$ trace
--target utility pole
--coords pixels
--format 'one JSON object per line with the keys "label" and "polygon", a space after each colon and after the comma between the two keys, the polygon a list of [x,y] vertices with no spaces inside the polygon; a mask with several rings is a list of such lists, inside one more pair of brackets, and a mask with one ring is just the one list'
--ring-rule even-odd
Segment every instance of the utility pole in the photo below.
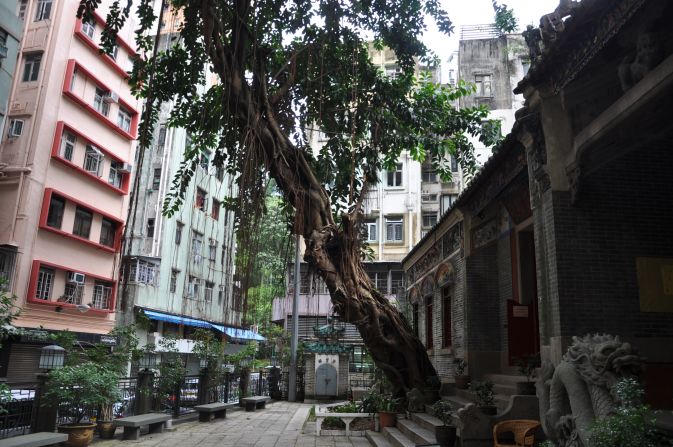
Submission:
{"label": "utility pole", "polygon": [[291,341],[291,361],[289,373],[288,396],[288,401],[292,402],[296,402],[297,361],[298,329],[299,322],[298,313],[298,307],[300,280],[300,236],[297,234],[295,238],[295,250],[294,273],[294,287],[292,313],[292,317],[293,327]]}

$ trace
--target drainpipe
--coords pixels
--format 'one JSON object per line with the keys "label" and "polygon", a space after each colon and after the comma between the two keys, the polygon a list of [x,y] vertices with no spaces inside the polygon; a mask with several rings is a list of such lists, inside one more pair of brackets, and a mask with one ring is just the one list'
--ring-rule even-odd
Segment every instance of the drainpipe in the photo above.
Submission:
{"label": "drainpipe", "polygon": [[300,280],[300,237],[297,233],[295,237],[295,254],[294,277],[293,309],[292,314],[293,328],[291,342],[291,361],[289,375],[288,397],[288,401],[292,402],[296,402],[297,355],[298,335],[298,326],[299,322],[298,313],[298,307]]}

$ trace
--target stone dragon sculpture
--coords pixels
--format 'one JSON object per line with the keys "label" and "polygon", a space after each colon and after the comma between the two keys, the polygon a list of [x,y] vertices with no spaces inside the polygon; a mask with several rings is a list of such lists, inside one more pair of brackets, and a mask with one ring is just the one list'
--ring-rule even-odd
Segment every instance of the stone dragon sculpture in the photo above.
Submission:
{"label": "stone dragon sculpture", "polygon": [[612,386],[624,377],[635,377],[641,372],[643,359],[629,343],[620,341],[619,337],[606,334],[590,334],[583,337],[573,337],[573,342],[559,364],[554,368],[551,362],[545,361],[542,365],[536,384],[540,407],[540,418],[545,434],[559,447],[579,447],[588,446],[588,431],[594,419],[608,416],[614,411],[617,401],[611,392]]}

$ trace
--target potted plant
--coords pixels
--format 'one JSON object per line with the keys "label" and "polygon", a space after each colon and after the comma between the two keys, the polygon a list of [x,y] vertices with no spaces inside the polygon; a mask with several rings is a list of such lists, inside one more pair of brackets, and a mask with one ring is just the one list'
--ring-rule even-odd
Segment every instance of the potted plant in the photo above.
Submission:
{"label": "potted plant", "polygon": [[88,418],[87,413],[90,409],[100,408],[116,402],[120,397],[117,374],[111,370],[93,362],[88,361],[74,365],[68,365],[60,369],[55,369],[49,372],[45,397],[53,405],[58,405],[69,418],[70,422],[58,426],[58,431],[69,435],[65,444],[71,447],[85,447],[91,442],[96,425]]}
{"label": "potted plant", "polygon": [[453,447],[456,440],[456,427],[452,425],[453,419],[453,409],[450,403],[444,400],[439,400],[432,405],[432,414],[436,417],[441,420],[443,425],[436,427],[435,432],[437,443],[442,447]]}
{"label": "potted plant", "polygon": [[534,355],[520,359],[518,363],[518,369],[520,374],[526,377],[526,382],[517,382],[516,385],[517,395],[536,395],[535,383],[532,380],[535,374],[535,371],[539,364],[539,355]]}
{"label": "potted plant", "polygon": [[458,389],[467,389],[469,385],[470,381],[470,376],[465,374],[465,370],[468,366],[466,361],[461,358],[454,358],[453,365],[454,363],[454,371],[455,387]]}
{"label": "potted plant", "polygon": [[497,415],[497,408],[494,404],[494,394],[493,389],[494,385],[493,382],[487,380],[485,381],[472,383],[471,388],[475,395],[477,405],[484,414],[491,415]]}
{"label": "potted plant", "polygon": [[379,423],[381,428],[388,427],[394,427],[396,422],[396,409],[399,403],[399,399],[392,398],[392,396],[387,394],[382,394],[379,399],[377,407],[378,412],[379,416]]}

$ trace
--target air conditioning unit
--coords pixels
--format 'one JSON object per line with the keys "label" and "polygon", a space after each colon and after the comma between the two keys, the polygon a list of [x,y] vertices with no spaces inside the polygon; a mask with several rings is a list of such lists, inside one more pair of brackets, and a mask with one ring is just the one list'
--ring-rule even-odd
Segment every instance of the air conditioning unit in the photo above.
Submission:
{"label": "air conditioning unit", "polygon": [[83,273],[75,272],[71,272],[70,271],[68,280],[70,283],[79,284],[84,284],[85,280],[85,274]]}
{"label": "air conditioning unit", "polygon": [[107,94],[104,98],[104,102],[109,103],[115,103],[119,102],[119,95],[115,92],[111,91],[107,93]]}
{"label": "air conditioning unit", "polygon": [[132,164],[128,163],[123,163],[121,167],[118,170],[119,172],[124,173],[131,173],[131,172],[133,168]]}
{"label": "air conditioning unit", "polygon": [[14,119],[10,121],[9,126],[8,137],[11,138],[16,138],[22,135],[23,125],[24,127],[24,120]]}

